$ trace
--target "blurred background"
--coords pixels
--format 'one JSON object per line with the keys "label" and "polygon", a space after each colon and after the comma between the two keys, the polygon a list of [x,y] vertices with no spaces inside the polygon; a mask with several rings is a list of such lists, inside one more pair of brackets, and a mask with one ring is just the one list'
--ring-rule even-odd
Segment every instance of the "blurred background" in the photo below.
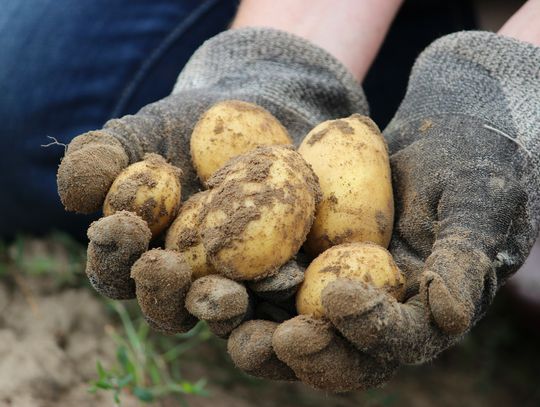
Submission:
{"label": "blurred background", "polygon": [[[302,384],[269,382],[248,377],[234,368],[226,354],[224,342],[213,338],[202,323],[186,335],[164,336],[150,331],[132,302],[108,302],[91,289],[84,274],[85,242],[83,233],[67,233],[63,229],[37,236],[22,231],[13,236],[0,238],[0,406],[135,406],[143,404],[166,406],[184,405],[225,407],[316,406],[540,406],[540,351],[537,344],[540,338],[540,319],[532,303],[539,300],[538,278],[524,279],[504,287],[486,317],[460,345],[443,353],[438,359],[428,364],[403,368],[389,384],[379,389],[335,395],[312,390]],[[407,1],[365,83],[374,119],[383,128],[403,95],[409,70],[417,53],[436,36],[462,29],[480,28],[495,31],[524,2],[511,0],[450,1]],[[398,40],[403,32],[409,32],[412,44],[403,48]],[[529,265],[528,273],[539,275],[540,271]],[[403,65],[397,68],[388,63],[397,59]]]}

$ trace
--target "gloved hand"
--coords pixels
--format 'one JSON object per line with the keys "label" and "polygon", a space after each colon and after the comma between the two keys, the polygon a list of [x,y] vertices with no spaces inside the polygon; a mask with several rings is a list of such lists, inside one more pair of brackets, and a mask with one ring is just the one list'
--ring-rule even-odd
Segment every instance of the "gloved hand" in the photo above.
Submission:
{"label": "gloved hand", "polygon": [[[459,341],[485,313],[498,289],[523,263],[537,235],[540,218],[540,49],[529,44],[483,32],[463,32],[441,38],[426,49],[415,63],[405,98],[385,133],[390,149],[396,207],[396,222],[390,250],[407,279],[405,303],[399,303],[391,296],[364,283],[338,279],[324,288],[322,300],[328,320],[318,320],[305,316],[298,316],[279,325],[258,321],[246,322],[231,333],[228,351],[240,367],[256,374],[266,371],[265,360],[272,366],[273,357],[284,361],[300,379],[313,386],[329,390],[343,391],[380,384],[389,378],[398,365],[422,363],[433,358],[446,348]],[[262,350],[256,341],[265,343],[269,346]]]}
{"label": "gloved hand", "polygon": [[[326,52],[297,37],[276,30],[248,28],[224,32],[205,43],[193,56],[180,75],[172,95],[145,107],[136,114],[108,121],[101,130],[92,131],[77,137],[70,144],[58,172],[58,189],[63,203],[67,210],[88,213],[100,210],[111,183],[126,166],[142,159],[145,153],[158,153],[183,170],[182,193],[184,199],[201,188],[190,161],[189,142],[193,128],[201,114],[219,100],[237,99],[255,103],[267,109],[282,122],[296,142],[320,121],[367,111],[367,105],[360,87],[344,67]],[[141,262],[151,262],[154,272],[151,277],[140,267],[131,270],[133,264],[148,250],[149,236],[143,221],[126,213],[118,213],[114,222],[108,216],[90,226],[87,273],[94,287],[103,294],[116,299],[134,298],[136,293],[148,321],[156,328],[170,332],[186,331],[194,323],[191,314],[208,321],[211,328],[219,335],[226,336],[245,316],[252,302],[244,285],[218,276],[203,277],[191,285],[189,270],[179,257],[164,250],[153,250],[145,254]],[[288,272],[253,285],[249,292],[290,294],[299,281],[299,268],[288,265]],[[171,297],[175,299],[167,309],[160,303]],[[273,312],[262,306],[262,313]],[[190,312],[184,310],[186,300]],[[261,305],[252,307],[261,310]],[[134,279],[129,278],[132,270]]]}

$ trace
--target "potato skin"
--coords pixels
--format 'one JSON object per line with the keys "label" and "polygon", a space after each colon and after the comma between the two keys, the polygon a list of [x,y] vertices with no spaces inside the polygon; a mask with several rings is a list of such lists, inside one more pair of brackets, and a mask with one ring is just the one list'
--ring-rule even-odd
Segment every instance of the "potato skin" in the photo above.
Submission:
{"label": "potato skin", "polygon": [[209,191],[203,191],[192,196],[183,204],[177,217],[167,231],[164,248],[177,251],[183,254],[184,258],[191,268],[194,280],[203,276],[217,273],[207,256],[202,241],[200,234],[201,222],[201,215],[206,201],[209,195]]}
{"label": "potato skin", "polygon": [[298,150],[304,159],[311,165],[319,180],[323,198],[317,209],[315,222],[307,238],[305,249],[314,256],[335,245],[343,243],[369,241],[388,247],[391,238],[394,215],[394,208],[389,159],[386,143],[375,123],[367,117],[355,114],[347,118],[323,122],[314,128],[303,141]]}
{"label": "potato skin", "polygon": [[258,148],[251,152],[231,160],[207,182],[212,189],[206,206],[201,231],[204,246],[211,261],[219,273],[234,280],[257,280],[275,274],[281,266],[294,256],[303,243],[314,219],[315,206],[319,199],[320,194],[316,177],[300,155],[289,147],[272,146]]}
{"label": "potato skin", "polygon": [[325,251],[312,262],[306,270],[303,282],[297,294],[296,305],[298,313],[320,318],[325,315],[321,297],[322,291],[330,282],[340,278],[363,281],[385,290],[399,301],[403,298],[405,286],[405,278],[395,263],[390,253],[384,247],[368,242],[366,243],[348,243],[335,246]]}
{"label": "potato skin", "polygon": [[280,144],[287,145],[293,144],[287,131],[275,117],[265,109],[254,104],[237,100],[227,100],[215,104],[203,114],[195,126],[191,138],[191,153],[192,161],[199,178],[204,184],[212,174],[222,167],[232,158],[252,150],[259,146]]}
{"label": "potato skin", "polygon": [[120,210],[126,210],[137,214],[146,221],[154,237],[160,234],[174,219],[180,206],[181,198],[181,186],[180,182],[181,170],[167,163],[164,158],[156,154],[147,154],[143,161],[132,164],[121,172],[113,183],[104,201],[103,210],[104,215],[108,216]]}

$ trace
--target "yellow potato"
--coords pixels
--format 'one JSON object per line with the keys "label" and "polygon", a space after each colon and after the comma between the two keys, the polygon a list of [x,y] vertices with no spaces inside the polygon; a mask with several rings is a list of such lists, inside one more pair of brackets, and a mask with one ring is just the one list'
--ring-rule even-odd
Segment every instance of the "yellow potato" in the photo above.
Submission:
{"label": "yellow potato", "polygon": [[305,248],[311,255],[317,255],[330,247],[341,243],[371,241],[387,248],[391,238],[394,215],[394,209],[389,160],[386,144],[376,124],[367,117],[355,114],[347,118],[323,122],[314,128],[303,141],[298,150],[301,155],[312,167],[319,180],[323,198],[317,209],[315,222],[307,238]]}
{"label": "yellow potato", "polygon": [[191,155],[193,164],[200,179],[203,183],[215,172],[222,167],[232,158],[252,150],[259,146],[280,144],[285,145],[293,144],[287,131],[275,117],[268,111],[254,104],[235,100],[228,100],[216,104],[203,114],[195,126],[191,138]]}
{"label": "yellow potato", "polygon": [[201,239],[200,233],[201,213],[209,194],[209,191],[204,191],[191,196],[183,205],[177,217],[168,230],[166,235],[165,248],[177,251],[183,254],[185,259],[192,269],[193,280],[209,274],[215,274],[216,272],[208,258]]}
{"label": "yellow potato", "polygon": [[108,216],[118,211],[124,210],[137,213],[142,219],[146,221],[154,237],[160,234],[174,219],[180,206],[181,198],[180,169],[167,163],[164,158],[156,154],[146,154],[143,161],[132,164],[120,173],[111,186],[104,202],[103,211],[104,215]]}
{"label": "yellow potato", "polygon": [[324,316],[324,309],[321,300],[322,291],[329,283],[339,278],[363,281],[385,290],[399,301],[403,299],[405,279],[403,275],[396,265],[391,255],[384,247],[371,243],[348,243],[335,246],[327,250],[316,258],[305,271],[304,280],[298,291],[296,301],[297,313],[310,315],[319,318]]}
{"label": "yellow potato", "polygon": [[232,160],[208,181],[211,191],[205,211],[201,232],[204,246],[211,261],[220,274],[235,280],[256,280],[275,274],[281,266],[297,253],[305,239],[314,219],[315,206],[320,194],[315,175],[299,154],[289,147],[271,146],[262,147]]}

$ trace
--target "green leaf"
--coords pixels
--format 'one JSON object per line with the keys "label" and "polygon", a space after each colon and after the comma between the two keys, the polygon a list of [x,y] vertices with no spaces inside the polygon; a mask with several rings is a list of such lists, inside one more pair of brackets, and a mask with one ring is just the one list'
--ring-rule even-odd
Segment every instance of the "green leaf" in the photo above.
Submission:
{"label": "green leaf", "polygon": [[97,389],[108,390],[115,388],[110,382],[104,380],[102,381],[98,381],[94,383],[94,385]]}
{"label": "green leaf", "polygon": [[127,350],[125,346],[119,346],[117,349],[117,359],[120,364],[124,370],[128,371],[130,363],[129,358],[127,354]]}
{"label": "green leaf", "polygon": [[96,363],[96,368],[98,373],[99,379],[103,379],[107,378],[107,373],[98,359]]}
{"label": "green leaf", "polygon": [[194,389],[198,391],[202,391],[206,385],[207,384],[207,380],[205,379],[199,379],[194,385]]}
{"label": "green leaf", "polygon": [[130,373],[124,377],[118,380],[118,387],[121,388],[125,387],[126,386],[133,381],[134,378],[132,374]]}
{"label": "green leaf", "polygon": [[148,389],[147,389],[140,387],[135,387],[133,391],[133,394],[140,400],[144,402],[150,402],[154,401],[154,396],[152,392]]}
{"label": "green leaf", "polygon": [[120,393],[117,389],[117,391],[115,391],[114,396],[114,401],[116,405],[120,405]]}
{"label": "green leaf", "polygon": [[190,382],[185,381],[181,382],[181,385],[184,390],[187,394],[193,393],[194,388],[191,382]]}
{"label": "green leaf", "polygon": [[154,385],[158,385],[159,384],[163,381],[161,375],[157,366],[153,364],[149,366],[148,372],[152,382]]}

